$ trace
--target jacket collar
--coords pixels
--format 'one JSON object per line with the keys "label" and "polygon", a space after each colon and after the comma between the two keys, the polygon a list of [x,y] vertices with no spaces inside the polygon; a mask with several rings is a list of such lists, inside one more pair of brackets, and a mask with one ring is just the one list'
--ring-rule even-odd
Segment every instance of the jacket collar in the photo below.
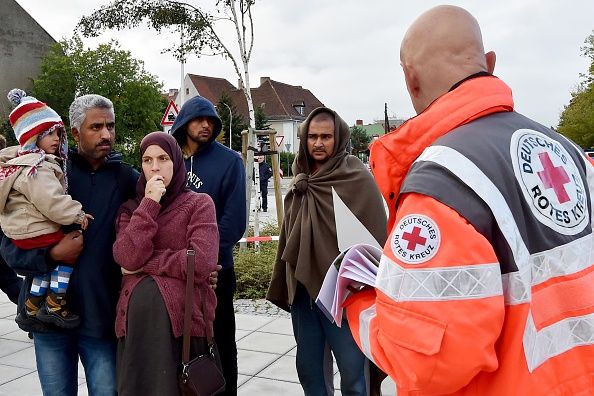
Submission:
{"label": "jacket collar", "polygon": [[[88,161],[80,154],[79,155],[78,150],[76,147],[70,149],[68,155],[70,160],[77,164],[78,166],[92,170],[92,168]],[[115,151],[111,151],[106,157],[106,159],[102,166],[97,170],[99,170],[107,166],[112,166],[117,165],[123,163],[123,157],[121,153]]]}
{"label": "jacket collar", "polygon": [[511,89],[500,79],[490,75],[467,79],[454,86],[451,90],[437,99],[421,113],[410,119],[394,131],[379,138],[370,146],[371,168],[379,188],[388,205],[389,212],[388,231],[392,229],[395,219],[396,203],[401,186],[411,166],[419,155],[439,138],[455,128],[492,113],[513,111],[513,101]]}

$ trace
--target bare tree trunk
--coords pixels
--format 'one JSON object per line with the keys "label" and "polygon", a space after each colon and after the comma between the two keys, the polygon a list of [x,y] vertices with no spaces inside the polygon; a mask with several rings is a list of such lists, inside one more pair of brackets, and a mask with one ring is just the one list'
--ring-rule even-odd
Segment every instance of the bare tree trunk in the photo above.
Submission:
{"label": "bare tree trunk", "polygon": [[[241,83],[245,98],[247,103],[249,115],[248,142],[248,147],[256,147],[256,141],[254,133],[255,125],[255,115],[251,92],[249,70],[249,63],[254,40],[253,29],[253,22],[251,12],[251,4],[245,4],[243,0],[231,0],[229,6],[236,31],[238,45],[243,67],[243,76],[239,69],[237,63],[233,57],[230,58],[234,64],[236,73]],[[251,193],[254,183],[253,177],[254,161],[254,152],[248,149],[247,153],[246,170],[246,208],[248,223],[251,210]],[[259,226],[256,221],[254,228],[256,236],[259,236]],[[246,24],[246,14],[250,26],[249,33]],[[249,34],[249,49],[247,48],[246,37]],[[239,4],[239,15],[235,6]],[[244,235],[246,237],[248,232],[247,227]]]}

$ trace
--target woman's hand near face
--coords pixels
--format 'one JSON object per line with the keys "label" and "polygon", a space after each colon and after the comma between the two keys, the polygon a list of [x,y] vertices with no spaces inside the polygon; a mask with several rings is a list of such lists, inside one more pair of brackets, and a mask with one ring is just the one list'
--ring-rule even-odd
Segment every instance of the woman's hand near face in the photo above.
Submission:
{"label": "woman's hand near face", "polygon": [[146,184],[145,191],[145,197],[149,198],[159,203],[162,197],[166,192],[166,188],[164,182],[164,178],[159,175],[155,175],[148,180]]}

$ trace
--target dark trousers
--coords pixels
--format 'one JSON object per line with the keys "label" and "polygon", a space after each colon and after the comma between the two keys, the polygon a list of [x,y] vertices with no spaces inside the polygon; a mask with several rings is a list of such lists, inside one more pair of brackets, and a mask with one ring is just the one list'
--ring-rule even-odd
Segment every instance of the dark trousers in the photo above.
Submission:
{"label": "dark trousers", "polygon": [[22,284],[22,279],[19,278],[13,269],[8,266],[4,260],[0,258],[0,288],[8,297],[13,303],[17,304],[20,291]]}
{"label": "dark trousers", "polygon": [[265,185],[261,185],[260,187],[262,203],[262,209],[265,211],[267,211],[268,205],[267,194],[268,196],[268,186],[267,184]]}
{"label": "dark trousers", "polygon": [[217,305],[215,313],[214,328],[214,334],[220,357],[224,376],[226,383],[226,389],[223,395],[237,395],[237,379],[238,375],[237,358],[237,348],[235,338],[235,332],[236,328],[234,312],[233,299],[236,287],[236,279],[233,267],[220,270],[218,277],[217,287],[215,291],[217,298]]}

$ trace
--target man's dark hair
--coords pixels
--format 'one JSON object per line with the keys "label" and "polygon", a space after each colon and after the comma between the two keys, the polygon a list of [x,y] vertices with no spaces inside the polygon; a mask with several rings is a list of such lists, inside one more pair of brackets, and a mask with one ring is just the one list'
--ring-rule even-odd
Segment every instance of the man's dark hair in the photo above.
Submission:
{"label": "man's dark hair", "polygon": [[330,121],[335,124],[335,119],[334,114],[328,111],[324,110],[321,111],[315,115],[314,115],[310,121],[310,123],[316,121],[316,122],[325,121]]}

